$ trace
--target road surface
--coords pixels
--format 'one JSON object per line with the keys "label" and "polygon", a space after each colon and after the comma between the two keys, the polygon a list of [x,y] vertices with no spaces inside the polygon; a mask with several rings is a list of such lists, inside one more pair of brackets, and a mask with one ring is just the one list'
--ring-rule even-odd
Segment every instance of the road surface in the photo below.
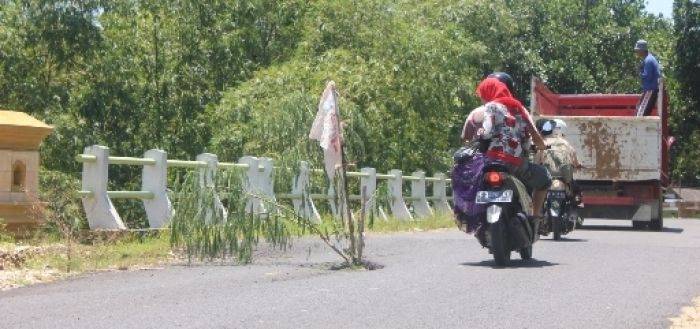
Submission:
{"label": "road surface", "polygon": [[[566,241],[541,240],[535,247],[533,262],[514,261],[512,268],[495,269],[488,253],[473,239],[456,230],[369,236],[367,247],[372,261],[386,265],[383,269],[372,271],[331,271],[328,264],[336,259],[320,243],[300,241],[290,253],[265,257],[250,266],[211,265],[203,266],[174,266],[158,270],[92,274],[62,282],[0,292],[0,328],[383,328],[668,328],[670,318],[700,293],[700,221],[667,220],[664,232],[643,232],[628,230],[629,222],[589,222],[597,225],[591,229],[575,231]],[[621,227],[598,226],[609,224],[625,225]]]}

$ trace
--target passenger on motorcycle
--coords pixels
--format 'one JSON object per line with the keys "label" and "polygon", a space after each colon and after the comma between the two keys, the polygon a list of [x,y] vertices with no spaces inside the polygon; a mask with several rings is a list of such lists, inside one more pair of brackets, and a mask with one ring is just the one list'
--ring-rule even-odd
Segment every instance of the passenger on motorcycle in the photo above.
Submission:
{"label": "passenger on motorcycle", "polygon": [[[472,110],[465,121],[461,135],[461,139],[464,146],[455,153],[455,164],[451,173],[454,201],[454,212],[456,225],[465,233],[474,233],[481,225],[479,216],[484,210],[483,205],[475,204],[475,195],[480,188],[483,180],[482,170],[486,160],[484,154],[487,150],[489,142],[480,140],[478,134],[483,128],[485,106],[482,105]],[[512,93],[515,85],[513,79],[505,72],[494,72],[487,77],[495,78],[505,84]],[[531,209],[531,204],[528,200],[526,209]]]}
{"label": "passenger on motorcycle", "polygon": [[553,183],[546,202],[546,211],[549,215],[544,225],[540,227],[540,235],[548,235],[550,231],[554,233],[554,240],[560,240],[561,236],[569,233],[584,220],[578,214],[578,209],[581,204],[581,195],[574,178],[575,171],[582,167],[577,159],[575,150],[564,137],[564,132],[566,125],[564,121],[560,119],[549,120],[545,119],[539,119],[536,125],[548,148],[540,154],[536,161],[548,169],[553,178]]}
{"label": "passenger on motorcycle", "polygon": [[477,92],[484,105],[484,117],[482,126],[477,133],[479,139],[488,141],[487,156],[490,160],[497,160],[505,163],[509,168],[510,172],[525,184],[533,193],[533,215],[541,219],[543,206],[546,197],[547,191],[551,184],[551,177],[546,168],[530,161],[527,156],[531,141],[535,143],[538,150],[544,150],[546,146],[543,140],[525,107],[516,99],[512,95],[507,86],[496,78],[485,78],[477,88]]}
{"label": "passenger on motorcycle", "polygon": [[[482,105],[472,110],[465,121],[461,135],[462,144],[468,144],[472,142],[478,141],[478,132],[483,126],[485,106]],[[512,96],[515,92],[514,91],[515,84],[514,81],[510,75],[504,72],[495,72],[488,75],[487,78],[495,78],[504,84],[505,84]]]}
{"label": "passenger on motorcycle", "polygon": [[575,170],[581,167],[578,161],[575,149],[569,143],[564,137],[565,123],[559,119],[555,120],[541,119],[536,123],[537,127],[544,139],[545,144],[548,146],[546,151],[540,153],[536,161],[546,167],[552,176],[561,177],[568,184],[574,183],[573,177]]}

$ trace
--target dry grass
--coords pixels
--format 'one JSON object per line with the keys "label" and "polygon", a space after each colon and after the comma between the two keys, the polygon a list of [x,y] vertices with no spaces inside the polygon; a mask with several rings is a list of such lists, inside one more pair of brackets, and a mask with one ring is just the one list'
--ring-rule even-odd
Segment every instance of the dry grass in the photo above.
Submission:
{"label": "dry grass", "polygon": [[698,297],[693,300],[693,305],[681,308],[681,313],[678,317],[669,319],[672,323],[669,329],[685,329],[700,328],[700,297]]}
{"label": "dry grass", "polygon": [[172,258],[170,246],[167,233],[144,238],[130,236],[114,241],[97,242],[89,244],[71,244],[69,258],[69,247],[64,241],[35,240],[13,243],[6,243],[0,244],[0,255],[7,255],[4,258],[13,260],[4,262],[0,271],[0,290],[4,290],[40,282],[47,282],[82,273],[104,270],[125,270],[153,266],[169,262]]}
{"label": "dry grass", "polygon": [[392,218],[386,221],[379,219],[375,219],[372,227],[368,231],[372,232],[387,233],[394,232],[417,231],[424,231],[456,227],[454,220],[451,214],[447,215],[436,215],[432,217],[415,220],[406,221],[394,219]]}

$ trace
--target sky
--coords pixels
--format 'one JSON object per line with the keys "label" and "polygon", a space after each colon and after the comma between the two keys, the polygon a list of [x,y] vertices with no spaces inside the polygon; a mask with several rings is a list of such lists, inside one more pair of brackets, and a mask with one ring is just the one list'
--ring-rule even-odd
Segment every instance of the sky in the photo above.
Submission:
{"label": "sky", "polygon": [[672,18],[673,0],[647,0],[647,6],[646,8],[648,12],[656,14],[662,13],[665,18]]}

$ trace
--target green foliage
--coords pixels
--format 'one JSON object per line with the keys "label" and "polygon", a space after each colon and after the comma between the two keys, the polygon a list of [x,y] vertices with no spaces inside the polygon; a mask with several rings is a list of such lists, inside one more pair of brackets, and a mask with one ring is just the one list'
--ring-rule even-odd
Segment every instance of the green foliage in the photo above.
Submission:
{"label": "green foliage", "polygon": [[[371,227],[374,209],[365,209],[367,212],[349,216],[342,206],[347,200],[345,196],[342,175],[337,175],[332,183],[336,192],[330,201],[341,214],[342,221],[335,218],[327,218],[319,222],[303,217],[293,209],[291,199],[276,200],[266,195],[260,195],[246,188],[250,184],[240,167],[223,171],[215,177],[208,176],[217,173],[198,173],[188,172],[175,178],[176,183],[173,188],[172,197],[175,214],[171,222],[171,243],[174,248],[184,250],[190,261],[194,258],[201,260],[218,258],[225,259],[231,257],[241,263],[252,262],[254,248],[263,240],[272,247],[283,249],[290,245],[292,236],[309,233],[317,236],[333,250],[348,265],[365,265],[362,258],[363,238],[366,217]],[[274,175],[275,184],[282,182],[290,184],[297,174],[299,169],[300,159],[287,155],[278,162]],[[300,198],[302,209],[311,197],[311,186],[306,186]],[[289,186],[277,186],[278,190],[288,190]],[[366,197],[369,201],[377,196],[372,195]],[[377,204],[375,199],[371,204]]]}
{"label": "green foliage", "polygon": [[3,243],[10,243],[14,242],[14,238],[13,235],[8,232],[7,228],[7,224],[6,224],[4,219],[0,218],[0,244]]}
{"label": "green foliage", "polygon": [[677,39],[675,46],[676,65],[674,77],[678,85],[673,85],[675,93],[673,95],[674,112],[673,120],[674,132],[677,136],[681,136],[676,147],[676,156],[677,162],[675,168],[676,175],[682,177],[687,181],[699,181],[698,174],[700,174],[700,129],[700,90],[700,49],[700,5],[697,1],[685,0],[675,0],[674,5],[674,16],[675,22],[674,27]]}
{"label": "green foliage", "polygon": [[77,177],[56,171],[42,170],[39,175],[39,183],[40,187],[39,196],[40,202],[33,207],[34,216],[38,216],[46,222],[46,227],[49,232],[55,232],[68,239],[75,239],[81,230],[87,228],[87,224],[80,200],[77,195],[77,192],[80,188],[80,183]]}
{"label": "green foliage", "polygon": [[[245,80],[257,69],[288,57],[302,31],[298,21],[307,7],[302,0],[184,1],[125,1],[109,2],[94,0],[67,1],[51,0],[0,0],[0,108],[28,112],[55,126],[56,130],[42,148],[43,163],[49,169],[72,173],[78,173],[80,166],[71,158],[89,144],[108,145],[114,155],[138,155],[151,148],[165,148],[171,158],[191,158],[207,149],[210,138],[210,130],[204,119],[205,108],[218,103],[222,91]],[[113,183],[123,189],[139,186],[137,167],[116,170],[111,176]],[[137,225],[144,211],[133,203],[124,202],[117,205],[126,219]]]}
{"label": "green foliage", "polygon": [[[289,244],[290,224],[274,207],[268,207],[268,213],[261,215],[253,215],[247,211],[246,193],[243,189],[241,174],[236,172],[227,172],[219,178],[218,190],[214,185],[201,185],[199,175],[189,173],[180,178],[173,194],[174,207],[176,211],[171,223],[171,246],[184,248],[190,262],[192,258],[207,259],[233,257],[242,264],[252,261],[254,247],[263,239],[274,247],[284,248]],[[218,199],[220,194],[223,202]]]}
{"label": "green foliage", "polygon": [[671,45],[673,41],[670,22],[646,13],[643,2],[613,0],[586,2],[569,0],[547,1],[439,1],[429,4],[418,1],[387,2],[366,0],[323,2],[314,4],[305,18],[303,34],[293,57],[286,61],[258,71],[247,81],[228,90],[218,107],[211,108],[213,133],[212,150],[229,158],[236,158],[244,154],[264,154],[275,156],[289,152],[317,160],[305,134],[316,110],[316,101],[326,80],[335,80],[341,91],[341,110],[347,119],[350,151],[349,158],[360,166],[373,166],[384,172],[392,167],[407,170],[424,169],[431,173],[448,169],[450,149],[459,144],[457,137],[466,113],[478,103],[472,91],[480,77],[496,69],[509,71],[516,78],[520,97],[528,96],[530,75],[541,76],[558,92],[634,92],[638,91],[637,60],[630,48],[638,38],[646,38],[655,46],[654,51],[664,63],[672,60]]}
{"label": "green foliage", "polygon": [[523,97],[528,95],[531,75],[539,76],[555,90],[562,93],[626,93],[638,91],[637,72],[637,61],[632,50],[635,41],[642,38],[648,39],[662,62],[670,57],[669,43],[671,39],[670,22],[643,12],[644,0],[617,0],[583,1],[564,0],[548,1],[531,0],[517,1],[495,1],[477,0],[461,2],[451,8],[454,18],[467,33],[490,47],[489,51],[480,68],[484,74],[496,69],[507,71],[514,76],[519,95]]}
{"label": "green foliage", "polygon": [[341,112],[348,125],[346,132],[349,149],[349,158],[360,166],[373,166],[384,172],[390,168],[440,170],[447,170],[449,149],[457,143],[457,135],[468,109],[476,105],[473,99],[462,96],[475,85],[476,72],[473,68],[484,48],[474,43],[449,22],[441,11],[409,1],[390,3],[375,1],[316,2],[307,16],[306,30],[294,57],[288,61],[259,71],[249,80],[227,92],[219,106],[212,111],[213,150],[227,158],[235,158],[245,154],[278,155],[282,153],[295,153],[313,159],[318,152],[306,136],[316,111],[317,100],[327,80],[335,80],[341,92]]}

